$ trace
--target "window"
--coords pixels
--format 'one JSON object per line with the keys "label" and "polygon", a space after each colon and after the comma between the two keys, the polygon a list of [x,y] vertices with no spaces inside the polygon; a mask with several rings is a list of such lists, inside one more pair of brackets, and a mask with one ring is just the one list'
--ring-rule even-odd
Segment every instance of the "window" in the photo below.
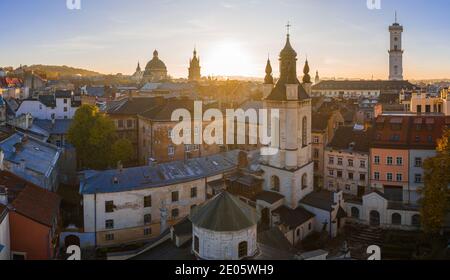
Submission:
{"label": "window", "polygon": [[366,161],[362,160],[360,162],[360,168],[366,168]]}
{"label": "window", "polygon": [[113,241],[114,239],[114,234],[106,234],[105,236],[105,240],[108,241]]}
{"label": "window", "polygon": [[361,181],[365,181],[366,179],[366,174],[360,174],[360,176],[359,180]]}
{"label": "window", "polygon": [[380,157],[379,156],[375,156],[374,159],[374,163],[375,165],[379,165],[380,163]]}
{"label": "window", "polygon": [[296,232],[296,236],[299,237],[300,235],[300,228],[298,228]]}
{"label": "window", "polygon": [[355,207],[352,207],[351,210],[351,214],[352,218],[357,219],[359,219],[360,213],[359,209]]}
{"label": "window", "polygon": [[108,229],[113,229],[114,227],[114,220],[106,220],[105,223],[105,228]]}
{"label": "window", "polygon": [[133,120],[127,120],[127,128],[132,128],[133,126]]}
{"label": "window", "polygon": [[386,160],[387,165],[392,165],[393,163],[393,158],[391,157],[387,157],[387,162]]}
{"label": "window", "polygon": [[391,173],[387,173],[387,181],[393,181],[393,174]]}
{"label": "window", "polygon": [[105,204],[105,211],[106,213],[110,213],[114,212],[114,205],[113,201],[106,201]]}
{"label": "window", "polygon": [[338,158],[338,165],[341,166],[343,165],[343,159],[342,158]]}
{"label": "window", "polygon": [[319,158],[319,149],[314,149],[314,158]]}
{"label": "window", "polygon": [[329,164],[332,165],[334,164],[334,157],[329,157]]}
{"label": "window", "polygon": [[337,171],[337,176],[338,178],[342,178],[343,176],[343,172],[341,171]]}
{"label": "window", "polygon": [[402,182],[403,181],[402,178],[403,180],[402,174],[398,173],[397,175],[396,173],[396,178],[397,182]]}
{"label": "window", "polygon": [[379,172],[375,172],[374,175],[374,180],[380,180],[380,173]]}
{"label": "window", "polygon": [[118,120],[118,128],[124,128],[124,120]]}
{"label": "window", "polygon": [[307,119],[308,118],[304,117],[302,123],[302,143],[303,147],[307,146],[308,144],[307,136],[308,138],[307,132],[308,128],[307,123]]}
{"label": "window", "polygon": [[172,197],[172,202],[178,202],[179,200],[179,193],[178,191],[174,191],[174,193],[173,191],[171,195]]}
{"label": "window", "polygon": [[412,215],[412,219],[411,224],[414,226],[418,226],[418,228],[421,224],[421,222],[420,215],[417,214],[413,216]]}
{"label": "window", "polygon": [[64,99],[64,104],[67,104],[68,102],[68,100],[66,99]]}
{"label": "window", "polygon": [[415,183],[422,183],[422,174],[415,174]]}
{"label": "window", "polygon": [[348,160],[348,165],[349,167],[353,167],[354,165],[354,161],[351,159]]}
{"label": "window", "polygon": [[172,139],[173,130],[172,129],[168,129],[168,138],[171,139]]}
{"label": "window", "polygon": [[353,180],[354,176],[354,174],[350,172],[348,174],[348,179]]}
{"label": "window", "polygon": [[398,166],[402,166],[403,164],[403,158],[401,157],[397,157],[396,160]]}
{"label": "window", "polygon": [[329,170],[329,176],[334,176],[334,170]]}
{"label": "window", "polygon": [[238,249],[239,255],[240,260],[242,258],[247,257],[248,249],[248,245],[246,241],[239,243]]}
{"label": "window", "polygon": [[272,176],[271,178],[271,182],[272,190],[278,192],[280,192],[280,181],[279,177],[275,176]]}
{"label": "window", "polygon": [[196,198],[197,196],[197,187],[193,187],[192,189],[191,187],[191,198]]}
{"label": "window", "polygon": [[68,108],[66,107],[64,107],[64,112],[68,112]]}
{"label": "window", "polygon": [[415,167],[422,167],[422,158],[418,157],[416,158],[415,159]]}
{"label": "window", "polygon": [[312,230],[312,223],[309,223],[308,226],[308,230]]}
{"label": "window", "polygon": [[152,196],[150,195],[146,196],[144,198],[144,208],[147,208],[152,207]]}
{"label": "window", "polygon": [[148,236],[152,234],[152,229],[150,228],[144,228],[144,236]]}
{"label": "window", "polygon": [[313,143],[315,144],[319,144],[319,137],[318,136],[314,136],[313,139]]}
{"label": "window", "polygon": [[347,184],[346,186],[345,184],[345,188],[348,192],[349,191],[351,190],[351,186]]}
{"label": "window", "polygon": [[152,222],[152,216],[151,214],[147,214],[145,215],[144,216],[144,224],[151,224]]}
{"label": "window", "polygon": [[393,220],[391,221],[393,225],[401,225],[401,222],[402,218],[400,214],[398,213],[393,213],[391,219]]}
{"label": "window", "polygon": [[194,239],[194,252],[195,250],[198,254],[199,250],[199,244],[200,244],[198,236],[195,236]]}
{"label": "window", "polygon": [[173,145],[169,145],[168,150],[168,154],[169,156],[173,156],[175,153],[175,147]]}
{"label": "window", "polygon": [[302,179],[302,190],[306,189],[308,188],[308,184],[307,180],[308,182],[307,178],[307,174],[305,174],[307,173],[303,174]]}
{"label": "window", "polygon": [[172,209],[171,214],[172,218],[178,218],[179,214],[179,209],[175,208],[176,209]]}

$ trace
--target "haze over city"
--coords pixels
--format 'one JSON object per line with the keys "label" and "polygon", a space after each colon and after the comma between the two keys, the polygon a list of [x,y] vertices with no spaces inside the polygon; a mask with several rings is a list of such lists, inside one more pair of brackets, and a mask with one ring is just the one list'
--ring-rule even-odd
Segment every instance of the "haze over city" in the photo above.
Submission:
{"label": "haze over city", "polygon": [[[130,2],[114,0],[82,1],[82,10],[68,10],[65,1],[44,0],[40,1],[21,1],[3,0],[0,4],[0,11],[13,6],[22,13],[4,13],[4,22],[14,22],[14,31],[8,33],[8,41],[16,43],[3,45],[0,60],[2,65],[17,67],[21,64],[67,65],[96,71],[107,74],[132,74],[139,60],[142,66],[152,57],[153,50],[158,49],[160,58],[166,63],[170,75],[174,77],[185,77],[192,52],[195,46],[201,59],[203,75],[263,77],[265,64],[268,54],[272,61],[276,61],[286,33],[286,23],[290,21],[292,46],[299,51],[299,62],[303,63],[307,54],[313,72],[318,70],[322,77],[377,79],[387,79],[389,38],[387,27],[394,22],[394,11],[398,10],[398,20],[405,28],[403,43],[404,50],[404,75],[406,79],[448,78],[450,70],[450,56],[447,49],[450,44],[450,18],[448,14],[449,1],[392,0],[383,2],[380,10],[368,10],[365,0],[331,1],[284,0],[280,1],[253,0],[244,2],[231,0],[211,1],[185,1],[169,0],[153,1],[137,0]],[[278,69],[274,66],[274,74],[278,75]]]}

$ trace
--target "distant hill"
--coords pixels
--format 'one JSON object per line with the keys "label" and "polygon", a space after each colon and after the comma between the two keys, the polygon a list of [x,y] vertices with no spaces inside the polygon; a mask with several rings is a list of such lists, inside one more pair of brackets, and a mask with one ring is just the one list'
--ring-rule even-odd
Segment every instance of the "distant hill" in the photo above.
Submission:
{"label": "distant hill", "polygon": [[28,67],[27,65],[26,70],[35,72],[50,79],[55,78],[67,77],[71,77],[80,75],[84,77],[100,76],[102,74],[93,71],[65,66],[37,65],[33,65]]}

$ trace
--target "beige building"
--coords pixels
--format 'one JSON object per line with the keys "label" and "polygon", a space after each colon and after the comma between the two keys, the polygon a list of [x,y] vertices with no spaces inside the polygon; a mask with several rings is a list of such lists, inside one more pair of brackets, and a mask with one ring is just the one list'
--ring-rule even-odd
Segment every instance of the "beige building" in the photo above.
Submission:
{"label": "beige building", "polygon": [[123,169],[119,166],[116,170],[96,171],[86,171],[81,179],[80,190],[83,202],[84,224],[85,233],[95,234],[96,247],[108,247],[117,246],[129,243],[150,240],[159,236],[172,225],[189,215],[194,207],[206,201],[206,185],[211,182],[223,179],[226,173],[235,171],[237,156],[237,150],[229,153],[209,157],[162,164],[151,167],[147,166]]}

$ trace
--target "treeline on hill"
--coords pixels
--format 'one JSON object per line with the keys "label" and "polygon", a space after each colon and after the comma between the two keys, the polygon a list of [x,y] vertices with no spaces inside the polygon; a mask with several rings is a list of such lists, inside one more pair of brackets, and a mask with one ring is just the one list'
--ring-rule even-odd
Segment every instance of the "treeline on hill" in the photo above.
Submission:
{"label": "treeline on hill", "polygon": [[90,77],[101,76],[102,74],[93,71],[82,69],[67,66],[63,65],[64,66],[41,65],[34,65],[30,66],[23,67],[28,71],[33,71],[37,74],[45,78],[50,80],[57,79],[64,77],[73,77],[79,75],[83,77]]}

